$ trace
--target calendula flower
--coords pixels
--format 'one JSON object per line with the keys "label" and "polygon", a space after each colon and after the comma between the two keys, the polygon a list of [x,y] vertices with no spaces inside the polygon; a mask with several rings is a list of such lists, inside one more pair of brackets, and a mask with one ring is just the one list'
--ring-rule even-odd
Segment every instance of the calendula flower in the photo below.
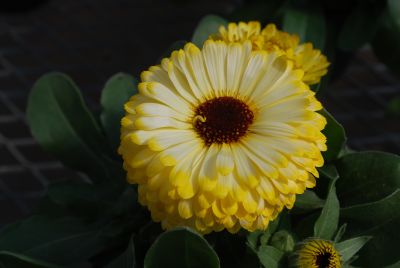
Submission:
{"label": "calendula flower", "polygon": [[322,55],[320,50],[314,49],[312,43],[299,44],[299,37],[285,32],[279,31],[274,24],[269,24],[262,30],[260,23],[255,21],[247,23],[241,22],[237,23],[229,23],[227,27],[221,26],[218,33],[209,37],[214,40],[222,40],[228,42],[244,42],[250,40],[253,44],[253,49],[256,50],[277,51],[283,54],[289,59],[293,61],[295,69],[303,69],[305,74],[304,73],[303,81],[310,85],[319,83],[322,76],[326,75],[329,63],[324,55]]}
{"label": "calendula flower", "polygon": [[294,253],[294,267],[301,268],[341,268],[341,258],[339,252],[335,249],[334,244],[330,241],[314,238],[316,239],[308,239],[301,243],[298,250]]}
{"label": "calendula flower", "polygon": [[303,70],[293,70],[293,63],[275,52],[254,51],[251,42],[231,43],[207,40],[201,50],[189,42],[182,50],[173,52],[170,58],[163,59],[160,66],[154,66],[142,73],[139,94],[133,96],[125,105],[126,115],[122,120],[120,153],[123,157],[129,183],[138,183],[139,201],[150,209],[153,221],[161,221],[163,227],[168,229],[177,226],[189,226],[203,233],[225,229],[235,232],[241,227],[251,231],[266,228],[269,222],[275,218],[284,207],[292,208],[296,194],[302,194],[307,187],[313,187],[318,173],[316,169],[324,164],[321,151],[326,150],[326,138],[321,132],[327,121],[317,111],[322,108],[309,87],[302,82]]}

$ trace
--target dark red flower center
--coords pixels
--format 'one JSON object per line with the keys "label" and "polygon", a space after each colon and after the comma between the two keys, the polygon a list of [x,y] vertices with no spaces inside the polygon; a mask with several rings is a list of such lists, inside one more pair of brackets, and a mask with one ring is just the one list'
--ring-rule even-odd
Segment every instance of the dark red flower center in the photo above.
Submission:
{"label": "dark red flower center", "polygon": [[253,112],[249,108],[247,104],[242,101],[232,97],[218,97],[202,103],[195,111],[194,124],[195,130],[208,146],[214,143],[220,144],[236,142],[247,133],[249,125],[253,122],[254,116]]}

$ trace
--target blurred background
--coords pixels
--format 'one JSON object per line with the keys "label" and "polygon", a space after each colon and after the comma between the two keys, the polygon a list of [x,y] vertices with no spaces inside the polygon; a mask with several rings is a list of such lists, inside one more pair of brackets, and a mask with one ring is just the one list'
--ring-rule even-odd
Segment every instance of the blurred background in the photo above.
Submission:
{"label": "blurred background", "polygon": [[[60,71],[69,74],[81,89],[88,104],[94,111],[98,110],[100,93],[104,84],[110,76],[118,72],[126,72],[138,77],[141,71],[156,63],[166,49],[176,40],[189,40],[199,20],[207,14],[215,14],[228,18],[252,18],[251,14],[268,12],[252,4],[240,14],[236,10],[259,1],[221,0],[185,1],[149,0],[145,1],[127,0],[91,0],[69,1],[53,0],[24,2],[26,1],[1,1],[0,8],[0,213],[0,226],[27,216],[45,193],[48,185],[77,175],[42,150],[31,136],[25,117],[25,112],[28,95],[33,83],[43,74],[50,71]],[[399,119],[396,115],[397,104],[393,100],[400,95],[400,81],[374,54],[370,46],[363,45],[341,54],[342,60],[346,63],[336,68],[335,77],[319,95],[324,105],[346,129],[349,145],[354,150],[381,150],[400,154],[400,128]],[[352,7],[342,7],[348,9],[350,16]],[[346,20],[339,16],[338,20]]]}

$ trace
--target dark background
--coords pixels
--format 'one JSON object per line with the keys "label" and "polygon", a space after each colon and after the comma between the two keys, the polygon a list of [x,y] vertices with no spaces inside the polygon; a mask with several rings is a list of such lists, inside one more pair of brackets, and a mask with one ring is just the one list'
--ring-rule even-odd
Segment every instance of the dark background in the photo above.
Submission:
{"label": "dark background", "polygon": [[[31,10],[20,11],[19,1],[12,1],[13,5],[4,6],[1,1],[0,18],[0,227],[28,215],[44,194],[49,184],[78,176],[42,150],[32,138],[25,117],[25,109],[29,92],[34,82],[43,74],[50,71],[62,71],[71,76],[81,88],[90,107],[96,111],[102,87],[109,77],[118,72],[126,72],[138,77],[141,71],[156,63],[162,53],[176,40],[189,40],[200,18],[207,14],[227,15],[237,5],[239,1],[180,1],[154,0],[146,1],[124,0],[73,0],[69,1],[51,0]],[[399,119],[388,117],[385,111],[388,102],[395,96],[400,96],[400,82],[388,71],[384,65],[378,62],[368,47],[364,47],[354,55],[349,66],[341,77],[333,82],[320,96],[325,106],[346,129],[350,147],[357,150],[382,150],[396,153],[400,153],[400,128]]]}

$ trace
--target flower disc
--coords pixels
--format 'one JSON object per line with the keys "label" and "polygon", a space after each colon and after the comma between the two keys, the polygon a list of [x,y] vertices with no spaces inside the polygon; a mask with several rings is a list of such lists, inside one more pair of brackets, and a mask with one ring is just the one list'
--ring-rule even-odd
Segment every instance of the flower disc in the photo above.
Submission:
{"label": "flower disc", "polygon": [[201,50],[192,44],[188,44],[181,50],[173,52],[170,58],[164,59],[159,66],[154,66],[142,73],[139,94],[133,96],[125,105],[126,115],[122,120],[120,153],[123,158],[129,183],[138,184],[139,202],[150,209],[153,220],[162,222],[162,227],[189,226],[203,233],[225,229],[235,233],[241,226],[248,230],[265,229],[284,207],[292,208],[296,194],[302,194],[307,187],[313,187],[318,173],[316,169],[324,164],[321,151],[326,150],[326,138],[321,132],[327,121],[317,111],[322,108],[309,87],[302,82],[303,71],[293,69],[293,63],[278,53],[259,50],[254,51],[251,42],[233,43],[207,40]]}
{"label": "flower disc", "polygon": [[341,258],[339,252],[335,248],[332,242],[320,239],[308,239],[302,242],[299,248],[295,253],[295,267],[300,268],[341,268]]}

